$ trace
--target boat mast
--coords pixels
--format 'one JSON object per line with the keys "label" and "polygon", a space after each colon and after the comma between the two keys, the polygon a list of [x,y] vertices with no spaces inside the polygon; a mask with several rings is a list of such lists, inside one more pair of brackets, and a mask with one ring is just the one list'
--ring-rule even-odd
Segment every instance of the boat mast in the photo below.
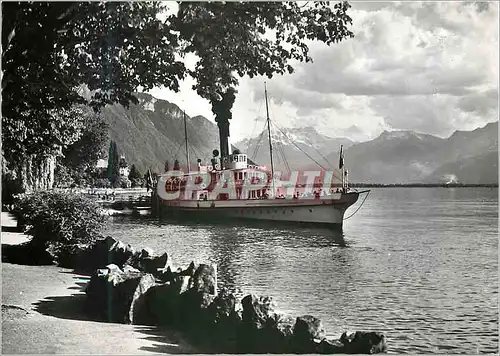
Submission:
{"label": "boat mast", "polygon": [[184,125],[185,133],[185,146],[186,152],[187,168],[187,172],[190,173],[189,160],[188,140],[187,132],[187,128],[186,115],[184,110],[183,112]]}
{"label": "boat mast", "polygon": [[341,182],[342,192],[346,191],[345,190],[345,166],[343,149],[343,145],[341,145],[340,156],[339,161],[341,164],[341,175],[342,175],[341,180],[342,184]]}
{"label": "boat mast", "polygon": [[266,82],[264,82],[265,88],[265,95],[266,109],[268,132],[269,145],[270,157],[271,166],[272,182],[272,196],[274,197],[276,193],[275,191],[274,178],[274,166],[273,162],[272,143],[271,136],[270,121],[268,105],[267,89]]}

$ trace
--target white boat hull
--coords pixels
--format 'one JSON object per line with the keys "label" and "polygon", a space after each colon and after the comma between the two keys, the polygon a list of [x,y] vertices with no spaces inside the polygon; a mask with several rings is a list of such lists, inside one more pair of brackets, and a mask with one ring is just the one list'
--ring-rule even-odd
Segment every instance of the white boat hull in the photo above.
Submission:
{"label": "white boat hull", "polygon": [[165,217],[190,218],[197,220],[206,219],[246,219],[268,221],[321,224],[342,226],[345,210],[357,201],[359,194],[354,192],[318,199],[291,199],[235,200],[217,201],[209,200],[205,201],[187,200],[162,200],[160,204],[160,214]]}

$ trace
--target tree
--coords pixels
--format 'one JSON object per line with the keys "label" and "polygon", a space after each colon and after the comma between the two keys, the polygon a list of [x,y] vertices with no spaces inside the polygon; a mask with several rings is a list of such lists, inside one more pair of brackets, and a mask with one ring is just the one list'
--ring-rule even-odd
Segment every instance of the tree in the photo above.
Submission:
{"label": "tree", "polygon": [[[58,159],[58,166],[55,173],[65,174],[69,174],[73,180],[78,182],[82,180],[92,180],[96,178],[94,173],[96,162],[105,155],[106,142],[108,141],[108,125],[102,119],[99,114],[87,109],[84,118],[84,125],[80,139],[62,150],[62,157]],[[66,176],[63,180],[67,180]]]}
{"label": "tree", "polygon": [[111,141],[110,143],[108,157],[108,178],[112,186],[118,185],[120,178],[120,170],[119,172],[120,165],[120,156],[118,150],[117,145],[115,141]]}
{"label": "tree", "polygon": [[131,182],[132,186],[133,187],[142,186],[144,183],[143,177],[139,171],[136,167],[135,164],[132,164],[128,177]]}
{"label": "tree", "polygon": [[[203,2],[180,2],[176,13],[162,17],[170,3],[154,2],[3,2],[2,7],[3,18],[2,29],[2,126],[4,135],[3,146],[7,161],[14,165],[22,164],[26,156],[35,155],[43,157],[74,143],[82,133],[78,112],[80,104],[88,105],[97,111],[105,105],[115,103],[126,106],[135,101],[134,92],[160,86],[175,90],[179,89],[178,81],[188,75],[195,79],[194,89],[203,97],[210,101],[223,137],[228,134],[230,116],[239,77],[291,73],[294,62],[311,61],[307,41],[318,40],[328,45],[353,36],[348,27],[352,21],[347,14],[349,7],[346,1],[332,6],[327,2],[314,2],[300,5],[295,2],[229,2],[225,3]],[[181,57],[188,53],[194,53],[199,59],[194,69],[185,68]],[[221,142],[221,154],[226,152],[227,142]]]}
{"label": "tree", "polygon": [[184,65],[174,57],[177,47],[177,36],[166,22],[156,18],[167,7],[161,2],[80,2],[11,2],[2,4],[2,109],[3,147],[8,163],[17,167],[30,155],[48,155],[75,142],[66,138],[80,135],[77,110],[79,104],[89,105],[97,110],[107,104],[117,102],[127,106],[130,101],[137,102],[132,93],[140,88],[147,90],[159,85],[163,85],[174,90],[178,90],[178,80],[183,77]]}
{"label": "tree", "polygon": [[131,180],[135,179],[139,179],[143,177],[139,171],[136,167],[135,164],[132,164],[129,174],[128,178]]}
{"label": "tree", "polygon": [[180,40],[184,47],[184,52],[196,54],[199,59],[194,70],[187,71],[195,80],[194,88],[201,97],[208,99],[211,103],[221,135],[221,156],[228,155],[227,139],[235,90],[238,84],[238,77],[264,75],[271,79],[274,74],[293,73],[293,62],[311,62],[307,41],[317,40],[329,45],[354,36],[348,27],[353,22],[347,13],[350,6],[346,1],[330,6],[330,2],[313,2],[300,5],[296,2],[210,2],[206,3],[188,2],[180,2],[178,14],[173,15],[169,18],[179,31]]}

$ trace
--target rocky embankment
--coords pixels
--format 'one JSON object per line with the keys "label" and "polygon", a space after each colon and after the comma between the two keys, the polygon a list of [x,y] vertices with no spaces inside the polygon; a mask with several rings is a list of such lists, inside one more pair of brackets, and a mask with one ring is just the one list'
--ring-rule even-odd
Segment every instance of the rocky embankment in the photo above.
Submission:
{"label": "rocky embankment", "polygon": [[77,272],[90,274],[91,278],[86,288],[86,313],[111,322],[168,327],[181,331],[194,343],[211,352],[224,353],[342,353],[346,354],[386,352],[387,348],[385,336],[381,333],[359,331],[349,335],[345,333],[338,339],[332,340],[325,337],[326,333],[320,320],[310,315],[293,317],[277,313],[271,297],[248,295],[240,300],[224,289],[218,291],[216,266],[191,263],[187,268],[171,269],[167,252],[159,255],[148,249],[137,250],[111,237],[107,237],[90,246],[82,245],[67,247],[58,251],[58,264],[63,267],[72,268]]}

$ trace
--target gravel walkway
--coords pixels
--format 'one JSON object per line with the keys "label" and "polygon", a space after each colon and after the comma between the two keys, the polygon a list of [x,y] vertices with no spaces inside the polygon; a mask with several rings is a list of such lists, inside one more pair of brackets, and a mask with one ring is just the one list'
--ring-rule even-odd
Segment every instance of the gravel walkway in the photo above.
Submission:
{"label": "gravel walkway", "polygon": [[[98,322],[90,320],[81,312],[85,296],[81,290],[88,278],[74,274],[69,270],[53,266],[27,266],[2,263],[2,354],[140,354],[163,353],[197,353],[195,349],[189,345],[176,333],[163,331],[153,327],[138,326]],[[27,236],[21,233],[13,232],[16,222],[8,213],[2,212],[2,233],[1,238],[2,244],[17,244],[27,241]]]}

